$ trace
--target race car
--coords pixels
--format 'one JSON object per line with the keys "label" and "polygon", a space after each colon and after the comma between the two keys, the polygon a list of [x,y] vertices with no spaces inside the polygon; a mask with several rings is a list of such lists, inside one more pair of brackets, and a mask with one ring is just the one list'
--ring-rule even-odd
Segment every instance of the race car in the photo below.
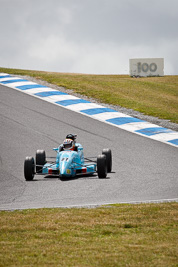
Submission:
{"label": "race car", "polygon": [[24,175],[27,182],[33,180],[35,174],[38,175],[52,176],[56,176],[60,178],[71,178],[80,175],[88,175],[92,174],[97,173],[99,178],[107,178],[107,173],[111,172],[112,168],[112,154],[110,149],[103,149],[101,155],[99,155],[94,161],[94,157],[84,158],[83,148],[81,144],[75,142],[75,135],[66,135],[74,138],[73,140],[69,138],[65,139],[64,143],[58,147],[52,149],[58,153],[55,157],[46,158],[46,154],[44,150],[37,150],[35,159],[32,157],[26,157],[24,164]]}

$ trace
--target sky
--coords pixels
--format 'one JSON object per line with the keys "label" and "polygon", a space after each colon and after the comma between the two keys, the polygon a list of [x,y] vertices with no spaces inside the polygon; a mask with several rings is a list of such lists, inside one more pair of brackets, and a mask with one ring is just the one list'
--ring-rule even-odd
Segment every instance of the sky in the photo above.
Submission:
{"label": "sky", "polygon": [[96,74],[129,74],[129,59],[136,58],[164,58],[164,73],[167,75],[178,75],[178,0],[0,0],[0,67],[27,69],[61,72]]}

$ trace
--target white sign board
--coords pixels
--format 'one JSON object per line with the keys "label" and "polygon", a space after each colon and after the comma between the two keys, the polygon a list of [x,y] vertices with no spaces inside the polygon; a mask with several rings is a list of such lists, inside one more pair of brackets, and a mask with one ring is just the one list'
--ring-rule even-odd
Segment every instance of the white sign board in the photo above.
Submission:
{"label": "white sign board", "polygon": [[155,76],[164,76],[164,59],[162,58],[144,58],[146,59],[140,58],[142,59],[131,59],[129,60],[130,66],[130,76],[138,76],[142,77]]}

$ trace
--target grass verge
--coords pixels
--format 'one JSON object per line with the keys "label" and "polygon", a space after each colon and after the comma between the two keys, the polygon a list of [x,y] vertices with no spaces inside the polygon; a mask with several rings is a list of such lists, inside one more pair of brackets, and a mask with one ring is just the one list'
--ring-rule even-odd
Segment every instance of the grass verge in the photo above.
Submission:
{"label": "grass verge", "polygon": [[0,211],[0,266],[103,266],[178,266],[178,237],[177,233],[178,209],[178,203],[163,203],[159,204],[142,204],[136,205],[128,204],[112,205],[108,207],[100,207],[92,209],[83,208],[63,209],[45,209],[14,211],[13,212],[5,211]]}
{"label": "grass verge", "polygon": [[127,75],[93,75],[79,74],[59,73],[14,69],[0,68],[0,72],[6,72],[10,74],[23,75],[28,75],[48,82],[56,85],[65,87],[83,95],[97,99],[100,102],[115,105],[117,105],[135,110],[147,115],[169,120],[174,123],[178,123],[178,75],[174,76],[155,77],[139,78],[132,78]]}

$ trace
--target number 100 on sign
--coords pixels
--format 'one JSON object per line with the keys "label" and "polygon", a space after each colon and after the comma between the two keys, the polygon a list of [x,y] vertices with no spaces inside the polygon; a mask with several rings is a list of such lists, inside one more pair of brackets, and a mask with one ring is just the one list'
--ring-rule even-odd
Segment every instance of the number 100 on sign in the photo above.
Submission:
{"label": "number 100 on sign", "polygon": [[157,68],[157,67],[156,63],[150,63],[152,64],[145,63],[141,64],[143,63],[139,62],[137,64],[138,73],[141,73],[142,71],[146,73],[146,72],[150,71],[151,72],[156,72]]}

